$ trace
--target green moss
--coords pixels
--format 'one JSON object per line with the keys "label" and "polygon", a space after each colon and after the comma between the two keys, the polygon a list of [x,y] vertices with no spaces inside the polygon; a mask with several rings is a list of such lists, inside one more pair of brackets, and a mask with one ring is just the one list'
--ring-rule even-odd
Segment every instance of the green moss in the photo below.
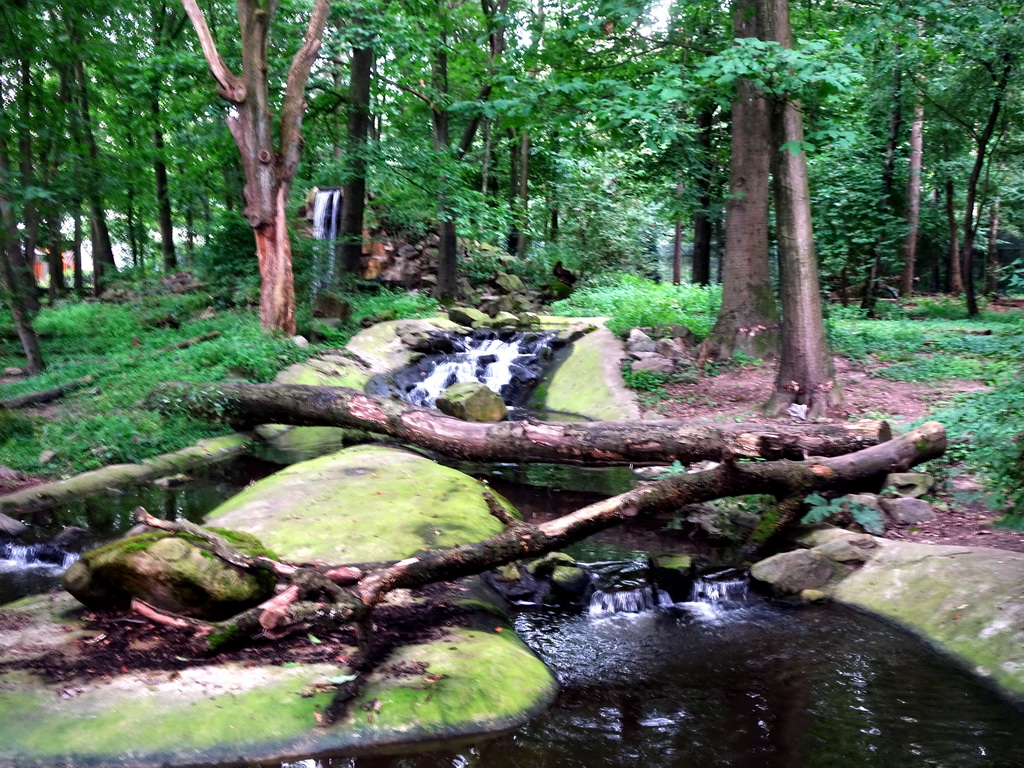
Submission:
{"label": "green moss", "polygon": [[545,410],[573,413],[595,420],[613,420],[638,417],[638,413],[633,397],[625,388],[616,366],[619,348],[617,343],[606,329],[599,329],[577,341],[571,346],[569,354],[556,368],[545,377],[546,396],[541,406]]}

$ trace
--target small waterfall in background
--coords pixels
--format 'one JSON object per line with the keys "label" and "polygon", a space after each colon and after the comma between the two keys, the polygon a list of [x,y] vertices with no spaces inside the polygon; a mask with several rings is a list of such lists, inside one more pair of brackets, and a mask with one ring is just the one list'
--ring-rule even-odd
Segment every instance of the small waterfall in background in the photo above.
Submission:
{"label": "small waterfall in background", "polygon": [[519,332],[508,330],[475,329],[470,335],[438,334],[450,352],[429,354],[412,366],[394,376],[385,389],[367,389],[378,394],[394,394],[415,405],[434,407],[438,396],[447,388],[457,383],[479,381],[501,396],[511,410],[509,415],[518,415],[516,406],[520,406],[542,375],[545,355],[555,332]]}
{"label": "small waterfall in background", "polygon": [[314,201],[313,212],[313,237],[315,241],[313,256],[313,288],[315,294],[333,287],[336,268],[336,245],[339,234],[342,203],[342,190],[338,188],[324,188],[317,191]]}
{"label": "small waterfall in background", "polygon": [[79,558],[78,554],[63,550],[48,543],[40,544],[25,544],[14,542],[0,543],[0,568],[4,569],[37,568],[65,570]]}
{"label": "small waterfall in background", "polygon": [[[639,568],[639,563],[624,564],[623,578],[594,592],[591,598],[588,612],[593,617],[605,617],[618,614],[640,614],[662,609],[676,609],[701,620],[718,620],[729,611],[739,608],[746,604],[748,596],[748,580],[743,572],[730,568],[694,577],[685,600],[676,600],[667,590],[663,589],[651,575]],[[604,567],[611,564],[597,564]]]}
{"label": "small waterfall in background", "polygon": [[720,571],[696,577],[693,582],[688,600],[678,605],[703,619],[714,620],[721,618],[728,611],[737,609],[746,603],[748,596],[748,579],[745,573],[732,569],[725,569]]}
{"label": "small waterfall in background", "polygon": [[668,607],[675,604],[668,592],[653,585],[643,587],[613,591],[598,590],[592,595],[588,610],[590,615],[598,617],[624,613],[638,614],[653,610],[660,607]]}

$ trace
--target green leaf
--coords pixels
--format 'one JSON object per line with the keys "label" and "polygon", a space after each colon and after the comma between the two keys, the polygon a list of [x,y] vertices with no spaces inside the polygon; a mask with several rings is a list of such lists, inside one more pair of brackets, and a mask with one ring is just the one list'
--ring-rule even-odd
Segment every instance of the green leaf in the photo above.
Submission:
{"label": "green leaf", "polygon": [[322,642],[321,640],[312,634],[308,634],[307,636],[310,642],[314,644],[321,644]]}

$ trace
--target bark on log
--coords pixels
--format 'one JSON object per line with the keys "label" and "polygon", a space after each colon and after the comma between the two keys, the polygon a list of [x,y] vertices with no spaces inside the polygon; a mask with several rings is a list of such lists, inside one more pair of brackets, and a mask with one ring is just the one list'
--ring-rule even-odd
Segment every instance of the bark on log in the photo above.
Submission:
{"label": "bark on log", "polygon": [[190,413],[215,420],[227,420],[237,427],[267,423],[346,427],[386,435],[458,459],[486,462],[541,462],[583,464],[660,464],[732,457],[774,459],[803,459],[809,456],[839,456],[890,440],[890,427],[882,420],[828,425],[736,424],[673,420],[653,421],[565,422],[524,421],[492,423],[466,422],[392,398],[378,398],[355,390],[337,387],[235,383],[199,384],[177,382],[160,385],[149,396],[150,405],[164,409],[187,408]]}

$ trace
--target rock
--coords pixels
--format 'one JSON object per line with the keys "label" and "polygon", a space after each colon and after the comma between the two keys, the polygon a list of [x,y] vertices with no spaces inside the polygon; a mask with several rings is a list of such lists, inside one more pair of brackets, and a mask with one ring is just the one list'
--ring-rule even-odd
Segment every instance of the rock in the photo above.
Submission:
{"label": "rock", "polygon": [[490,324],[493,327],[497,328],[509,326],[518,327],[519,323],[518,317],[513,313],[506,311],[500,311],[495,315]]}
{"label": "rock", "polygon": [[494,422],[503,421],[507,416],[507,408],[500,396],[481,382],[472,381],[458,383],[444,390],[437,398],[436,407],[447,415],[466,421],[481,422]]}
{"label": "rock", "polygon": [[922,499],[914,498],[899,498],[895,499],[881,499],[880,503],[882,508],[893,522],[898,525],[909,525],[933,520],[936,516],[931,505]]}
{"label": "rock", "polygon": [[352,308],[350,303],[336,294],[328,291],[324,291],[317,294],[313,304],[312,314],[314,318],[338,320],[344,322],[351,318]]}
{"label": "rock", "polygon": [[844,502],[863,505],[881,512],[883,511],[880,503],[880,499],[877,494],[869,493],[857,493],[855,494],[849,494],[844,497]]}
{"label": "rock", "polygon": [[877,542],[874,537],[864,534],[855,534],[846,537],[836,538],[812,548],[811,551],[823,555],[836,562],[846,564],[861,563],[865,562],[873,557],[878,547]]}
{"label": "rock", "polygon": [[810,603],[822,602],[828,599],[828,595],[823,591],[815,589],[804,589],[798,595],[803,602]]}
{"label": "rock", "polygon": [[659,325],[654,330],[656,335],[660,337],[673,339],[680,347],[685,348],[692,347],[697,344],[697,339],[693,332],[687,327],[678,323],[668,323]]}
{"label": "rock", "polygon": [[0,484],[7,484],[17,482],[25,478],[23,474],[13,469],[12,468],[0,465]]}
{"label": "rock", "polygon": [[550,575],[552,586],[556,592],[568,597],[579,598],[586,594],[591,584],[591,578],[587,571],[577,566],[558,565],[554,567]]}
{"label": "rock", "polygon": [[631,353],[644,352],[656,352],[655,341],[638,328],[634,328],[630,331],[625,344],[627,352]]}
{"label": "rock", "polygon": [[309,348],[309,341],[304,337],[300,335],[295,336],[291,337],[292,342],[297,346],[301,348]]}
{"label": "rock", "polygon": [[479,310],[465,307],[453,307],[448,312],[448,319],[460,325],[471,327],[477,327],[484,324],[488,320],[488,316]]}
{"label": "rock", "polygon": [[58,453],[50,449],[44,449],[40,454],[38,458],[38,463],[41,465],[45,465],[49,463],[55,459]]}
{"label": "rock", "polygon": [[174,488],[184,485],[191,481],[190,477],[182,472],[176,474],[162,477],[153,481],[154,486],[165,489]]}
{"label": "rock", "polygon": [[550,552],[539,558],[528,563],[526,569],[528,573],[538,578],[546,578],[553,572],[556,567],[576,567],[577,561],[569,555],[564,552],[555,552]]}
{"label": "rock", "polygon": [[834,526],[822,523],[806,527],[796,540],[799,545],[806,548],[812,548],[837,539],[841,539],[863,535],[858,533]]}
{"label": "rock", "polygon": [[655,351],[660,355],[673,360],[679,360],[684,358],[688,355],[685,350],[677,342],[672,339],[662,338],[655,341]]}
{"label": "rock", "polygon": [[512,562],[495,568],[493,572],[496,580],[503,583],[510,583],[517,582],[522,579],[522,574],[517,563]]}
{"label": "rock", "polygon": [[50,545],[61,550],[70,551],[76,550],[83,546],[86,542],[95,541],[95,536],[86,529],[74,525],[66,527],[56,536],[49,542]]}
{"label": "rock", "polygon": [[19,367],[4,367],[4,375],[10,377],[22,377],[26,375],[26,369]]}
{"label": "rock", "polygon": [[313,343],[321,343],[339,329],[341,325],[341,321],[333,318],[314,318],[310,324],[310,341]]}
{"label": "rock", "polygon": [[511,312],[514,308],[513,302],[509,296],[505,296],[485,295],[479,299],[479,309],[493,319],[497,314],[504,312]]}
{"label": "rock", "polygon": [[540,325],[541,321],[540,317],[537,313],[531,312],[522,312],[517,315],[517,318],[521,327],[530,327]]}
{"label": "rock", "polygon": [[[276,577],[265,571],[243,571],[210,554],[208,544],[161,531],[117,540],[87,552],[67,569],[62,579],[64,588],[88,607],[96,609],[125,609],[133,598],[138,598],[160,609],[196,618],[223,619],[273,596]],[[221,529],[214,529],[241,551],[253,555],[267,551],[255,537]]]}
{"label": "rock", "polygon": [[900,497],[909,498],[918,498],[928,493],[934,484],[934,478],[927,474],[915,472],[890,473],[886,478],[883,486],[886,491],[890,491]]}
{"label": "rock", "polygon": [[4,514],[0,513],[0,534],[12,537],[19,536],[29,528],[26,525]]}
{"label": "rock", "polygon": [[525,287],[522,280],[518,276],[509,274],[502,272],[498,272],[494,280],[495,286],[503,292],[509,294],[523,291]]}
{"label": "rock", "polygon": [[634,361],[631,365],[631,370],[635,372],[645,370],[660,373],[670,374],[676,371],[677,365],[675,361],[660,355]]}
{"label": "rock", "polygon": [[776,594],[787,596],[797,595],[805,589],[821,589],[837,574],[837,566],[823,555],[812,550],[797,550],[778,554],[754,564],[750,571],[751,577],[769,585]]}
{"label": "rock", "polygon": [[364,328],[369,328],[375,325],[386,322],[397,320],[397,314],[396,310],[392,308],[388,308],[371,316],[360,319],[360,326]]}
{"label": "rock", "polygon": [[656,411],[650,410],[646,410],[641,415],[641,419],[648,421],[662,420],[666,420],[668,417]]}

